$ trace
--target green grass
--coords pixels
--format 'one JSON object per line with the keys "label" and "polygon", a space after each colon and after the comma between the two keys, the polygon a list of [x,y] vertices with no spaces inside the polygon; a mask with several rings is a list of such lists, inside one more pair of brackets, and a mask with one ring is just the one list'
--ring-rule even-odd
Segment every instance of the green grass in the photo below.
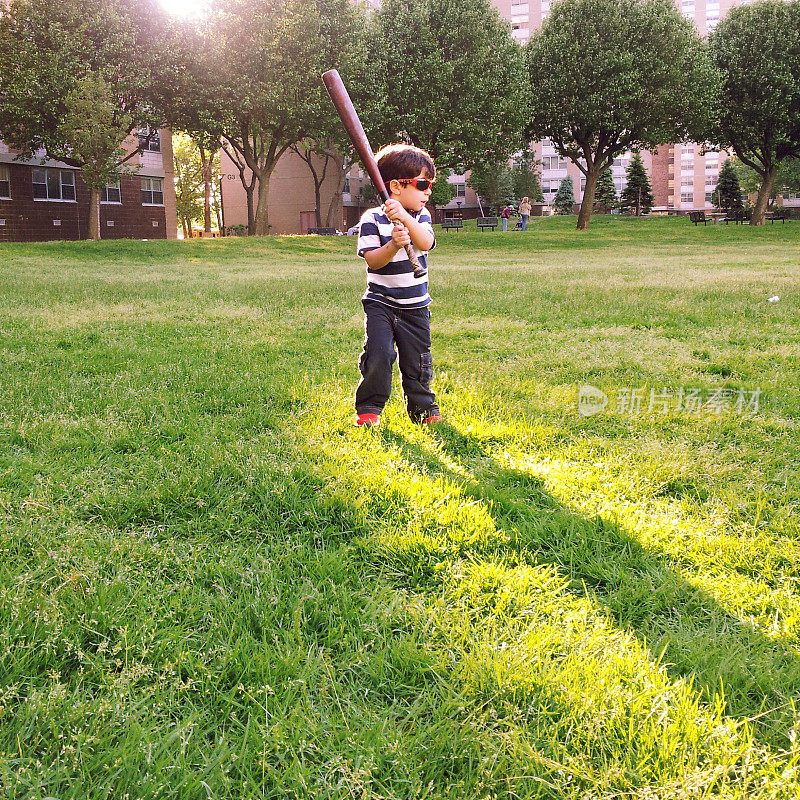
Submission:
{"label": "green grass", "polygon": [[[444,232],[431,258],[435,387],[449,426],[423,431],[408,422],[396,392],[377,431],[353,429],[351,400],[362,333],[363,268],[353,256],[354,240],[310,237],[180,242],[56,243],[0,246],[0,796],[11,798],[431,798],[795,798],[800,790],[800,545],[797,514],[800,501],[800,225],[693,227],[686,219],[597,219],[579,236],[571,219],[532,220],[528,233]],[[620,413],[579,416],[576,387],[586,382],[614,396],[627,389],[761,389],[757,414]]]}

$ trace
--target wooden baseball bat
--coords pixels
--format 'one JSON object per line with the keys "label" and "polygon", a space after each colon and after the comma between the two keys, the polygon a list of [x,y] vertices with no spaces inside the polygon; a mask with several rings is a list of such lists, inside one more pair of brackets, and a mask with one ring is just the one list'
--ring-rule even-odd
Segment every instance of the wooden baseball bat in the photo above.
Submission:
{"label": "wooden baseball bat", "polygon": [[[376,190],[384,201],[391,199],[381,175],[371,147],[350,97],[337,70],[333,69],[326,72],[322,75],[322,80],[341,119],[352,143]],[[414,268],[414,277],[421,277],[426,273],[411,245],[405,245],[405,250],[410,261]],[[395,222],[396,227],[403,224],[399,222]]]}

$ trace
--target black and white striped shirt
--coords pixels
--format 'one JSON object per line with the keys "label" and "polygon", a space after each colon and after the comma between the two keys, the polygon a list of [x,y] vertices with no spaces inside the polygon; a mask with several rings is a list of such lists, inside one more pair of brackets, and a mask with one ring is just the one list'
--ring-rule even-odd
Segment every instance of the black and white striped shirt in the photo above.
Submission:
{"label": "black and white striped shirt", "polygon": [[[428,290],[427,273],[419,278],[414,277],[412,265],[404,249],[400,249],[389,263],[381,269],[367,269],[367,286],[363,299],[374,300],[396,308],[406,309],[423,308],[430,304],[431,300]],[[363,257],[366,252],[380,248],[392,239],[393,224],[384,213],[380,206],[366,211],[362,216],[359,224],[358,255]],[[425,207],[420,211],[410,215],[433,234],[431,215]],[[427,268],[427,252],[416,251],[421,264]]]}

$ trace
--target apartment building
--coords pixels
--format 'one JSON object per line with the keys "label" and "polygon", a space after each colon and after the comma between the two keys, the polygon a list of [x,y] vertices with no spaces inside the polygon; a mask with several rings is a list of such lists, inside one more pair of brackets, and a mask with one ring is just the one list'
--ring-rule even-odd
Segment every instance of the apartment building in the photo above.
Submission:
{"label": "apartment building", "polygon": [[[90,191],[83,181],[79,170],[65,163],[36,154],[33,158],[21,160],[0,141],[0,241],[38,241],[60,239],[74,240],[88,238]],[[160,239],[177,237],[177,218],[171,134],[166,128],[155,133],[139,132],[138,137],[130,137],[125,146],[131,150],[141,145],[144,150],[130,161],[128,173],[102,190],[100,212],[100,233],[102,239],[121,238]]]}

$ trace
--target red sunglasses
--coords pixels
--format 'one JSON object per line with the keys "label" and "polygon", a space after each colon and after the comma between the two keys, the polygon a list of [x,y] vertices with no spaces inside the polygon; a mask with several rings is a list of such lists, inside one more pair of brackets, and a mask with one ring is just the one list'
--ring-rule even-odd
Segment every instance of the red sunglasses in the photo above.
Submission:
{"label": "red sunglasses", "polygon": [[406,179],[398,179],[398,183],[406,185],[410,184],[420,191],[425,191],[432,187],[435,180],[423,178],[416,177],[418,178]]}

